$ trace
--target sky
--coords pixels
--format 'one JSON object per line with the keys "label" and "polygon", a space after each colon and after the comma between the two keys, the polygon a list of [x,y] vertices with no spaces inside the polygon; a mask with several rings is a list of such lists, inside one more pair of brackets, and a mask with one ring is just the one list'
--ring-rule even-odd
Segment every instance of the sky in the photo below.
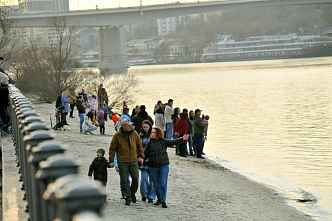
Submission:
{"label": "sky", "polygon": [[[69,6],[70,10],[79,10],[96,9],[97,5],[99,9],[106,8],[114,8],[125,7],[140,6],[141,1],[142,1],[143,6],[151,5],[164,4],[169,4],[178,2],[183,3],[202,2],[207,1],[211,1],[213,0],[69,0]],[[18,0],[0,0],[0,5],[4,4],[5,5],[16,5],[18,4]]]}
{"label": "sky", "polygon": [[[96,5],[99,9],[108,8],[114,8],[125,7],[140,6],[141,1],[142,1],[143,6],[154,5],[167,4],[171,4],[177,2],[185,3],[194,2],[198,2],[199,0],[74,0],[69,0],[69,8],[71,11],[82,10],[92,9],[96,9]],[[4,4],[5,5],[16,5],[18,4],[18,0],[0,0],[0,5]],[[200,0],[201,1],[208,1],[206,0]],[[34,0],[29,0],[32,1]]]}
{"label": "sky", "polygon": [[[92,0],[94,1],[88,0],[69,0],[70,10],[80,10],[91,9],[95,9],[97,4],[99,9],[106,8],[112,8],[125,7],[136,6],[140,6],[140,2],[141,0]],[[174,3],[178,1],[176,0],[142,0],[142,1],[143,6],[161,4],[165,4]],[[195,0],[179,0],[179,2],[184,3],[191,2],[195,2]]]}

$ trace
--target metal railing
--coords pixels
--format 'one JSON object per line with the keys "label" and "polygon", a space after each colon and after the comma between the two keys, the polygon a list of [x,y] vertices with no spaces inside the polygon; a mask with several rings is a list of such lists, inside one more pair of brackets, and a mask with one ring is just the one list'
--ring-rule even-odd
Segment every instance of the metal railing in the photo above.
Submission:
{"label": "metal railing", "polygon": [[55,136],[42,121],[27,98],[13,85],[9,85],[10,101],[10,106],[9,110],[12,124],[12,130],[13,140],[17,162],[18,172],[20,175],[19,181],[23,182],[21,190],[25,191],[24,198],[27,202],[25,211],[29,213],[31,221],[61,220],[65,221],[70,220],[100,220],[101,209],[106,200],[106,196],[104,188],[85,179],[78,177],[78,164],[63,154],[65,150],[55,139]]}

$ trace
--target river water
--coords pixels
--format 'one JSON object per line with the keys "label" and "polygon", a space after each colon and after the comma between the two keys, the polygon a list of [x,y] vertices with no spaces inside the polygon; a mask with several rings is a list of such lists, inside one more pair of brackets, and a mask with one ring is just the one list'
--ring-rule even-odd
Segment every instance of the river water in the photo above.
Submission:
{"label": "river water", "polygon": [[[136,97],[136,101],[147,106],[148,112],[152,114],[154,104],[159,100],[165,102],[171,97],[174,101],[174,107],[186,108],[192,110],[198,108],[203,109],[202,113],[210,115],[208,138],[204,150],[209,157],[219,162],[224,166],[281,191],[289,198],[289,203],[301,210],[312,215],[318,220],[332,220],[332,141],[331,137],[332,129],[332,56],[323,58],[237,62],[149,66],[131,67],[129,73],[139,76],[142,81],[142,86]],[[299,203],[297,199],[311,201],[304,203]]]}

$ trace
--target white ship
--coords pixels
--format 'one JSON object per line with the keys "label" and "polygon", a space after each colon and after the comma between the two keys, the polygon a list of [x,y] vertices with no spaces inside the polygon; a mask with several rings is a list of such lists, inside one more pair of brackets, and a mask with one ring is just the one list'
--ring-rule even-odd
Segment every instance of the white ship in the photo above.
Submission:
{"label": "white ship", "polygon": [[237,41],[226,39],[219,41],[215,45],[205,48],[201,58],[201,62],[224,61],[241,60],[274,59],[308,57],[332,56],[332,37],[311,34],[303,35],[299,35],[295,33],[285,35],[274,35],[250,37],[242,41]]}

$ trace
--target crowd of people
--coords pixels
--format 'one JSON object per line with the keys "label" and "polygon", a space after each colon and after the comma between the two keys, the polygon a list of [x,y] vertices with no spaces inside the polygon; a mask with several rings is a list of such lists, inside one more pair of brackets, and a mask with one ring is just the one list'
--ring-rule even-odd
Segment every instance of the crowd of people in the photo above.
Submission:
{"label": "crowd of people", "polygon": [[[105,150],[101,148],[97,150],[97,157],[93,159],[89,169],[88,175],[90,179],[99,180],[106,186],[107,180],[107,168],[115,168],[120,177],[120,189],[126,206],[137,202],[136,194],[140,183],[141,201],[163,206],[161,208],[167,208],[166,200],[169,169],[170,162],[168,157],[167,148],[175,148],[175,154],[181,157],[193,156],[202,159],[204,154],[203,149],[207,136],[209,115],[201,116],[202,110],[198,109],[189,111],[185,108],[181,109],[178,107],[173,108],[173,100],[169,99],[165,105],[159,100],[154,108],[154,119],[147,113],[145,105],[136,105],[131,114],[127,101],[123,101],[122,114],[118,114],[108,110],[104,97],[92,95],[90,101],[83,88],[76,98],[71,85],[67,90],[62,93],[60,107],[57,107],[61,117],[60,121],[63,125],[67,125],[66,116],[70,112],[70,117],[74,117],[72,113],[75,105],[77,107],[78,115],[80,119],[80,133],[89,134],[100,128],[100,135],[105,135],[105,125],[108,118],[113,122],[116,132],[113,137],[109,149],[109,159],[105,157]],[[105,94],[106,92],[101,86],[99,89],[100,93]],[[139,171],[141,171],[141,178],[139,183]]]}
{"label": "crowd of people", "polygon": [[[76,95],[72,85],[69,85],[67,89],[56,99],[56,116],[57,122],[53,129],[58,130],[63,129],[65,125],[69,125],[67,122],[67,114],[71,118],[75,118],[73,113],[76,106],[79,119],[79,131],[83,134],[90,134],[99,127],[100,131],[100,135],[105,135],[105,125],[109,117],[114,124],[116,132],[113,137],[109,149],[109,159],[105,159],[105,151],[102,147],[97,150],[97,157],[93,159],[89,169],[88,175],[90,179],[99,180],[106,186],[107,180],[107,168],[115,168],[120,176],[120,188],[126,206],[137,202],[136,195],[139,184],[139,171],[141,171],[140,188],[141,198],[143,202],[147,201],[151,204],[157,198],[154,205],[162,205],[162,208],[167,208],[166,200],[169,169],[169,160],[167,148],[175,148],[175,154],[181,157],[194,156],[203,159],[203,151],[204,143],[207,138],[207,133],[209,116],[201,116],[201,110],[199,109],[188,111],[185,107],[182,111],[177,107],[173,108],[173,100],[169,99],[165,105],[159,100],[154,108],[155,121],[147,112],[145,105],[136,105],[131,114],[127,102],[123,101],[122,114],[116,114],[108,109],[108,97],[105,89],[101,83],[97,96],[91,94],[91,99],[89,100],[84,88]],[[0,124],[2,131],[8,131],[10,124],[7,109],[9,105],[8,90],[8,83],[16,83],[0,68]]]}

